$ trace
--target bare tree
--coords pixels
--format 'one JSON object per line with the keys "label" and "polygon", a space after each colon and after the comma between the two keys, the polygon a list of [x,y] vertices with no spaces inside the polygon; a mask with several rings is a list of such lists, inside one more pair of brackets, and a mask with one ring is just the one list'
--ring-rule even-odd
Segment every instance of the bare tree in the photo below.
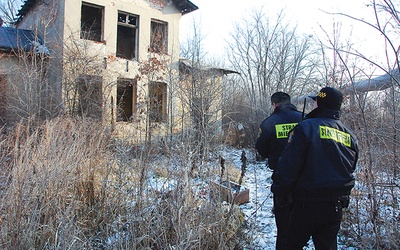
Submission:
{"label": "bare tree", "polygon": [[[18,35],[10,35],[10,39],[14,39],[15,47],[10,47],[8,51],[2,53],[3,61],[2,77],[5,83],[3,90],[4,91],[3,106],[3,112],[7,125],[11,125],[23,119],[31,118],[40,121],[59,115],[60,101],[55,94],[55,87],[49,80],[50,67],[49,66],[49,52],[41,38],[40,38],[36,29],[15,31]],[[18,36],[25,37],[21,40]]]}
{"label": "bare tree", "polygon": [[223,85],[224,78],[227,73],[221,63],[216,60],[207,58],[207,54],[204,50],[202,42],[205,37],[201,32],[201,24],[193,20],[192,33],[181,46],[181,57],[186,59],[181,61],[180,65],[181,77],[181,85],[177,92],[181,99],[182,106],[182,110],[186,110],[186,114],[187,118],[182,117],[183,120],[189,119],[190,120],[193,145],[197,145],[195,150],[199,155],[198,160],[203,161],[205,157],[210,150],[211,143],[220,138],[221,132]]}
{"label": "bare tree", "polygon": [[41,54],[37,54],[21,50],[15,53],[18,58],[18,65],[12,66],[7,73],[8,77],[7,99],[8,111],[8,120],[11,124],[20,120],[32,117],[42,120],[51,117],[52,110],[51,105],[52,101],[51,90],[49,86],[47,78],[48,70],[48,60],[47,55]]}
{"label": "bare tree", "polygon": [[104,69],[105,65],[96,53],[89,53],[92,47],[90,42],[84,41],[76,41],[72,37],[63,44],[64,49],[63,56],[64,65],[63,80],[63,89],[65,108],[65,112],[70,115],[73,116],[89,117],[97,119],[101,119],[103,111],[103,91],[109,84],[104,84],[100,73]]}
{"label": "bare tree", "polygon": [[265,15],[261,9],[254,12],[248,16],[244,17],[242,22],[236,24],[235,28],[231,35],[232,42],[229,43],[229,60],[236,71],[240,72],[241,76],[241,83],[239,88],[235,86],[238,91],[237,95],[244,95],[248,102],[243,105],[242,112],[246,114],[246,118],[247,122],[242,121],[249,130],[249,136],[256,138],[256,133],[259,123],[270,113],[270,95],[276,91],[285,91],[292,95],[300,95],[309,89],[313,89],[314,85],[318,83],[316,76],[316,57],[311,45],[312,36],[299,35],[296,30],[296,27],[292,27],[285,22],[285,17],[283,12],[279,13],[276,20],[272,20]]}
{"label": "bare tree", "polygon": [[[399,225],[398,216],[395,211],[399,208],[398,196],[400,192],[399,187],[398,133],[399,129],[397,104],[400,97],[397,87],[399,86],[399,61],[398,57],[399,47],[399,19],[398,12],[399,4],[389,0],[374,0],[369,2],[372,19],[367,19],[351,16],[344,13],[333,13],[346,17],[370,28],[369,37],[381,42],[382,46],[377,46],[375,51],[381,55],[382,61],[369,57],[359,48],[353,47],[342,47],[330,41],[329,45],[341,65],[342,78],[338,84],[349,97],[350,105],[345,107],[344,118],[345,122],[352,125],[360,140],[361,152],[357,177],[359,185],[355,192],[350,212],[345,224],[345,229],[349,243],[353,239],[356,246],[362,248],[388,249],[397,248],[399,244]],[[351,63],[344,58],[353,58],[357,63]],[[376,72],[380,72],[381,76],[376,77]],[[372,65],[368,68],[361,65]]]}

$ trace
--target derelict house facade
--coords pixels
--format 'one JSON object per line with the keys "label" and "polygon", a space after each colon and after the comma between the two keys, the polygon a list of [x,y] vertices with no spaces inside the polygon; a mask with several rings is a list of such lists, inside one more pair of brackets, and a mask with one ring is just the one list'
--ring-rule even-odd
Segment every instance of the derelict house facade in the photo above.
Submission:
{"label": "derelict house facade", "polygon": [[[179,84],[179,23],[181,16],[197,9],[197,6],[186,0],[86,0],[26,0],[19,11],[16,26],[17,30],[29,30],[38,37],[48,51],[46,55],[47,68],[45,74],[48,89],[45,96],[51,96],[51,105],[45,108],[51,117],[62,112],[80,115],[109,124],[120,134],[131,133],[147,133],[150,123],[155,134],[173,131],[172,125],[179,109],[175,99],[170,94],[173,86]],[[7,75],[5,63],[1,63],[3,75]]]}

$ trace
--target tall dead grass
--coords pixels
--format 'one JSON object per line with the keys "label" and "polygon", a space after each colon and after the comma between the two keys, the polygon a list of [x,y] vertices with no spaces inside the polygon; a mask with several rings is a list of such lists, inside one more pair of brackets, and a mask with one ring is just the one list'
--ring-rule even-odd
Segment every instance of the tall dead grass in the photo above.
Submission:
{"label": "tall dead grass", "polygon": [[[146,152],[157,152],[157,150],[145,150],[141,147],[113,139],[107,129],[91,121],[66,118],[60,118],[47,122],[39,127],[31,127],[29,123],[16,126],[12,132],[2,135],[0,142],[1,151],[0,156],[1,165],[0,174],[0,249],[228,249],[239,248],[243,241],[238,233],[244,218],[237,207],[226,206],[198,195],[190,175],[189,157],[183,148],[176,148],[181,153],[156,161],[160,155],[150,155]],[[168,187],[154,185],[152,179],[157,178],[160,172],[164,173],[162,177],[165,183],[174,183]]]}

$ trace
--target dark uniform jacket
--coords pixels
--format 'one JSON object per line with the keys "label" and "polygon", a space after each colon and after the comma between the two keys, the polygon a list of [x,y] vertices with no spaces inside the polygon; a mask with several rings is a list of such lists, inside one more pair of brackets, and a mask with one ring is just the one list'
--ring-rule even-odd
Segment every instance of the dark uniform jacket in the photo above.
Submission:
{"label": "dark uniform jacket", "polygon": [[316,108],[308,115],[306,119],[298,124],[291,133],[289,137],[287,146],[281,155],[277,169],[274,174],[273,179],[272,192],[276,195],[286,195],[291,194],[293,199],[302,200],[328,200],[335,199],[339,196],[349,195],[351,190],[354,186],[355,180],[353,176],[358,158],[358,148],[356,138],[351,131],[342,124],[339,120],[340,110],[334,110]]}
{"label": "dark uniform jacket", "polygon": [[287,143],[288,132],[302,119],[302,112],[297,111],[296,107],[292,104],[287,104],[285,105],[277,106],[272,114],[261,123],[260,128],[259,136],[256,142],[255,146],[259,154],[263,157],[268,159],[269,167],[273,170],[276,168],[280,154]]}

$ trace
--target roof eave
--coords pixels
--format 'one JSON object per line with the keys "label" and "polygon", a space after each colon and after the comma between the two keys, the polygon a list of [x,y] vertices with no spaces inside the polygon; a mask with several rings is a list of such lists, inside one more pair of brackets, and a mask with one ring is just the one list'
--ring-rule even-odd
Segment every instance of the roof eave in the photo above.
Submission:
{"label": "roof eave", "polygon": [[188,0],[173,0],[174,3],[180,10],[183,16],[184,15],[194,11],[198,9],[198,7],[190,1]]}
{"label": "roof eave", "polygon": [[21,22],[24,17],[31,9],[37,2],[37,0],[25,0],[23,5],[22,5],[20,10],[18,12],[16,16],[18,17],[15,22],[15,24],[17,24]]}

